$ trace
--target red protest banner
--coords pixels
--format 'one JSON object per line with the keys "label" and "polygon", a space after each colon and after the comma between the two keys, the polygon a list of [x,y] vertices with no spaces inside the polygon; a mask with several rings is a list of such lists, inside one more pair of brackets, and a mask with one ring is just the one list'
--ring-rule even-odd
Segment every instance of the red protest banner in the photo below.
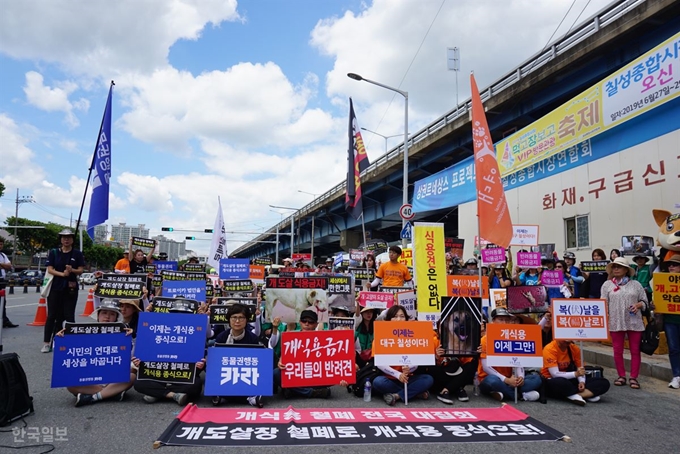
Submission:
{"label": "red protest banner", "polygon": [[354,330],[336,330],[328,331],[286,332],[282,334],[281,362],[286,366],[281,370],[282,388],[338,385],[343,379],[349,384],[355,383],[356,379],[355,353],[354,348]]}

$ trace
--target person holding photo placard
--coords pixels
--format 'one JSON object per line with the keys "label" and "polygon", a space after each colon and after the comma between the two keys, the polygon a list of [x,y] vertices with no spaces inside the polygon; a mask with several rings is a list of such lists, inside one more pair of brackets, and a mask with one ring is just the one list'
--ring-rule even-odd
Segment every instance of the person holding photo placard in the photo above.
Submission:
{"label": "person holding photo placard", "polygon": [[626,373],[623,355],[625,337],[628,337],[631,359],[630,388],[635,389],[640,389],[638,378],[641,360],[640,344],[645,327],[642,318],[642,311],[650,308],[646,292],[640,283],[632,279],[635,272],[624,257],[617,257],[613,262],[608,264],[606,270],[610,278],[601,287],[601,298],[607,302],[609,317],[609,326],[612,343],[614,359],[618,377],[614,383],[618,387],[626,384]]}

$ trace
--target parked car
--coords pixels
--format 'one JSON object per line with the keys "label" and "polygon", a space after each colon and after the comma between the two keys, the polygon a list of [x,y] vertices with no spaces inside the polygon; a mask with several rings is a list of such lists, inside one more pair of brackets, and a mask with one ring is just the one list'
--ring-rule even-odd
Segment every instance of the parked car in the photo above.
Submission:
{"label": "parked car", "polygon": [[97,280],[94,274],[95,273],[84,273],[79,276],[79,280],[81,284],[91,285],[95,284]]}
{"label": "parked car", "polygon": [[30,285],[42,284],[44,277],[44,272],[37,270],[32,270],[28,269],[30,270],[25,270],[20,273],[17,279],[17,283],[23,284],[25,280],[29,282],[27,283]]}

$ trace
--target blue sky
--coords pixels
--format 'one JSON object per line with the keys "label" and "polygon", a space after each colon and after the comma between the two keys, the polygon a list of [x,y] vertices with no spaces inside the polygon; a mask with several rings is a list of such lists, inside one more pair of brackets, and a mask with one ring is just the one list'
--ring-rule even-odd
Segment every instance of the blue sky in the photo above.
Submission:
{"label": "blue sky", "polygon": [[[360,125],[388,136],[403,132],[403,100],[386,90],[346,78],[348,71],[409,91],[409,128],[412,133],[455,107],[455,74],[446,70],[446,47],[461,47],[460,100],[468,99],[467,75],[474,70],[481,90],[542,49],[565,15],[556,37],[608,4],[602,0],[572,0],[376,0],[370,3],[354,0],[203,0],[153,0],[105,2],[101,0],[3,1],[0,13],[0,180],[8,188],[0,203],[0,222],[14,214],[14,196],[18,187],[22,196],[32,196],[36,203],[21,205],[20,216],[38,220],[67,223],[78,211],[110,81],[114,79],[111,209],[108,223],[146,224],[157,235],[161,226],[201,230],[212,227],[220,196],[228,230],[261,231],[281,219],[267,205],[303,206],[314,197],[297,191],[319,194],[341,182],[345,176],[348,97],[352,96]],[[371,161],[383,154],[385,140],[370,133],[363,134]],[[233,235],[227,244],[231,252],[250,235]],[[204,253],[210,242],[198,241],[187,246]],[[391,148],[399,138],[388,140]]]}

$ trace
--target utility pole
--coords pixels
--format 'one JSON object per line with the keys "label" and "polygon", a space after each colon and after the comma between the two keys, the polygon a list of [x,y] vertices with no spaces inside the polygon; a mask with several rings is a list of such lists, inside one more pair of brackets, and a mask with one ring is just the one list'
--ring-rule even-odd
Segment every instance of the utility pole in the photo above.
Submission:
{"label": "utility pole", "polygon": [[[32,203],[33,201],[32,196],[25,196],[19,197],[19,190],[17,187],[15,205],[15,221],[13,242],[12,261],[13,265],[15,263],[17,246],[17,237],[18,217],[18,213],[19,205],[25,203]],[[32,256],[30,263],[32,262]]]}

